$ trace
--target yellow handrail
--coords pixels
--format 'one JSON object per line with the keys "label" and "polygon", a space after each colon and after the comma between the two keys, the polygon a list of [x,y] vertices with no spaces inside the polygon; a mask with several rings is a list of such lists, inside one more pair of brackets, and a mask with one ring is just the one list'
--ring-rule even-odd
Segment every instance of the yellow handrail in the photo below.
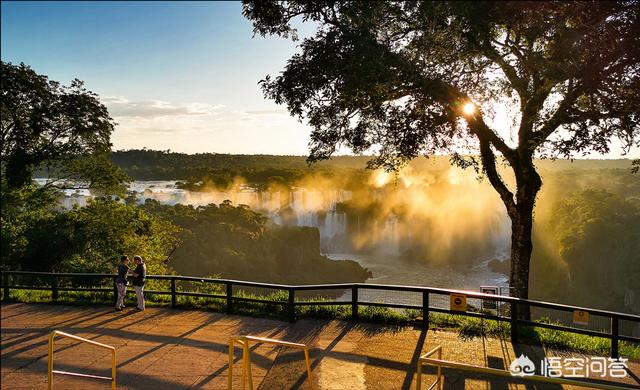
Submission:
{"label": "yellow handrail", "polygon": [[241,345],[243,349],[243,362],[242,385],[242,389],[245,390],[245,377],[247,377],[249,390],[253,390],[253,386],[251,370],[251,361],[250,356],[249,341],[271,344],[281,346],[303,349],[305,357],[305,361],[308,377],[309,390],[313,390],[312,377],[308,348],[305,344],[300,343],[296,343],[273,339],[251,336],[234,336],[230,338],[229,345],[229,358],[228,381],[228,390],[232,390],[233,372],[234,348],[234,343]]}
{"label": "yellow handrail", "polygon": [[[627,387],[567,379],[559,377],[550,377],[538,375],[533,375],[522,377],[513,377],[509,371],[500,369],[491,368],[475,365],[442,360],[442,346],[438,346],[420,357],[417,366],[416,390],[421,390],[422,365],[429,364],[437,366],[437,374],[436,381],[431,384],[428,390],[432,389],[437,385],[438,390],[442,390],[442,367],[446,367],[486,374],[508,377],[519,380],[531,380],[540,382],[571,385],[574,386],[610,390],[623,390]],[[437,360],[429,357],[437,352],[438,354]]]}
{"label": "yellow handrail", "polygon": [[[112,389],[116,390],[116,352],[115,347],[104,344],[83,338],[70,334],[56,330],[55,330],[49,335],[48,348],[48,389],[52,390],[53,386],[53,374],[75,376],[94,379],[106,380],[110,380],[112,385]],[[102,348],[111,350],[112,354],[112,376],[108,377],[70,372],[53,370],[54,362],[54,339],[56,335],[68,338]]]}

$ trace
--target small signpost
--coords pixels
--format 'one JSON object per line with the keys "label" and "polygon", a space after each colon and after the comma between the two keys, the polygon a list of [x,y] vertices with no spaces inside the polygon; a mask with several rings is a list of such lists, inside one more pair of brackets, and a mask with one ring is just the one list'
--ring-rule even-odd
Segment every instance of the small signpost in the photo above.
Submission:
{"label": "small signpost", "polygon": [[[482,309],[491,310],[496,310],[498,301],[486,299],[482,299],[481,304]],[[495,286],[481,286],[480,288],[480,292],[485,294],[498,295],[499,295],[499,287]]]}
{"label": "small signpost", "polygon": [[463,294],[453,293],[451,294],[450,295],[450,310],[455,311],[467,311],[467,306],[466,295]]}
{"label": "small signpost", "polygon": [[574,324],[583,325],[588,325],[589,319],[589,314],[587,311],[579,310],[574,310],[573,315],[573,322]]}

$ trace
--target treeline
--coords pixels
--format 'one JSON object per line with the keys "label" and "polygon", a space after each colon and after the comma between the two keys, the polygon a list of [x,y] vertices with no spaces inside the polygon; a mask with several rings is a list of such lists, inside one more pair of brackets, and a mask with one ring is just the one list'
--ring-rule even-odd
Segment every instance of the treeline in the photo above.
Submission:
{"label": "treeline", "polygon": [[[264,187],[275,184],[294,185],[305,177],[316,175],[339,181],[343,187],[356,187],[366,182],[370,172],[365,170],[369,156],[336,156],[328,160],[309,165],[304,156],[248,155],[240,155],[208,153],[189,154],[157,150],[136,149],[113,151],[110,156],[110,160],[135,180],[180,180],[184,189],[197,190],[206,189],[211,186],[226,188],[233,184],[236,178],[240,178],[246,182],[259,187]],[[578,174],[582,171],[591,173],[598,170],[620,170],[626,172],[631,168],[631,160],[620,159],[616,160],[537,160],[536,164],[543,172],[554,173],[568,171]],[[411,167],[419,171],[444,170],[450,168],[450,159],[446,156],[436,156],[431,158],[417,158],[410,163]]]}
{"label": "treeline", "polygon": [[193,190],[203,190],[211,187],[228,188],[238,179],[259,187],[266,187],[276,185],[292,185],[310,175],[320,175],[330,179],[339,179],[345,181],[345,186],[356,185],[366,176],[363,169],[367,162],[367,157],[337,157],[329,161],[311,165],[307,164],[305,157],[299,156],[249,155],[238,155],[207,153],[189,154],[144,149],[111,152],[111,161],[122,169],[134,180],[180,180],[182,188]]}

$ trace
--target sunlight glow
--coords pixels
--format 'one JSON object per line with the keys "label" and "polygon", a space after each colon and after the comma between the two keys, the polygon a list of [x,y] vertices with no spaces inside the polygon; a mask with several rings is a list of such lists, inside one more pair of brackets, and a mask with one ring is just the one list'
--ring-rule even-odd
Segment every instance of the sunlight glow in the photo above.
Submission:
{"label": "sunlight glow", "polygon": [[475,111],[475,106],[473,103],[469,102],[463,105],[463,113],[466,115],[472,115]]}
{"label": "sunlight glow", "polygon": [[383,170],[378,170],[373,176],[373,183],[374,187],[379,188],[383,187],[390,182],[393,177],[393,174],[385,171]]}

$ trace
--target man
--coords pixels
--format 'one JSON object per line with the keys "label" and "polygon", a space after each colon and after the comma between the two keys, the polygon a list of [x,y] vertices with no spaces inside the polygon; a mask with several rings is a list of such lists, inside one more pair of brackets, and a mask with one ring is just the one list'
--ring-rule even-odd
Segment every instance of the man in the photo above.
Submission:
{"label": "man", "polygon": [[127,255],[121,256],[120,264],[116,267],[116,271],[118,275],[116,278],[117,298],[115,309],[117,311],[121,311],[124,307],[124,298],[126,293],[127,281],[127,274],[131,271],[128,265],[129,259]]}
{"label": "man", "polygon": [[143,293],[145,283],[146,275],[146,265],[143,261],[141,256],[136,255],[134,258],[134,262],[136,267],[133,271],[133,281],[134,289],[136,294],[137,302],[137,310],[142,312],[145,308],[144,294]]}

